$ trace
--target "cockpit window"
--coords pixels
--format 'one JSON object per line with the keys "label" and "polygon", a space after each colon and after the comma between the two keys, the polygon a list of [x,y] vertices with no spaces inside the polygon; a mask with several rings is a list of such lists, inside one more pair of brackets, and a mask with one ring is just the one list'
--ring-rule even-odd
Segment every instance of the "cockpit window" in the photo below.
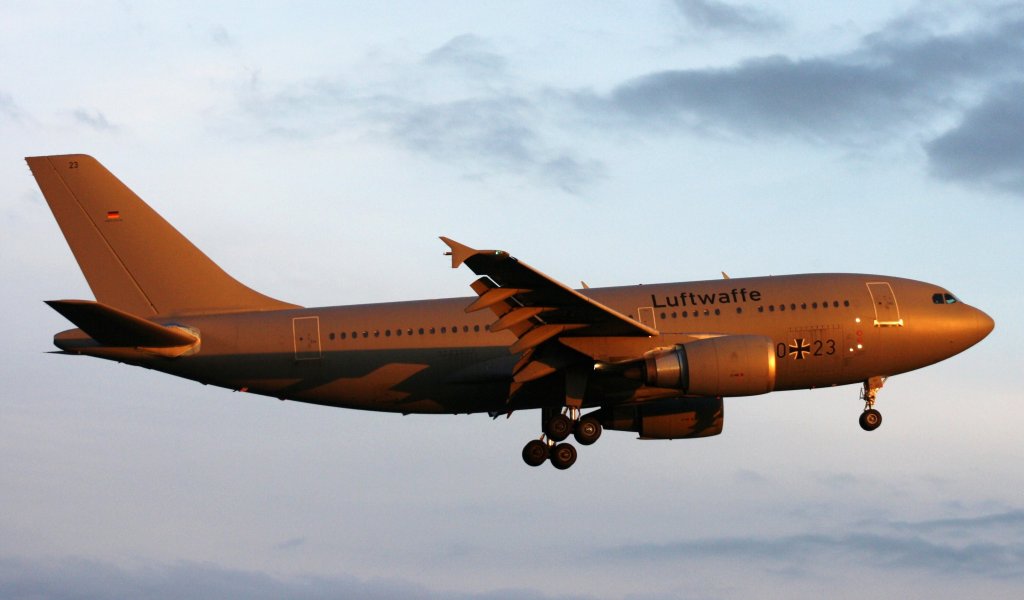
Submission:
{"label": "cockpit window", "polygon": [[938,304],[954,304],[958,302],[957,298],[951,294],[947,293],[937,293],[932,296],[933,303]]}

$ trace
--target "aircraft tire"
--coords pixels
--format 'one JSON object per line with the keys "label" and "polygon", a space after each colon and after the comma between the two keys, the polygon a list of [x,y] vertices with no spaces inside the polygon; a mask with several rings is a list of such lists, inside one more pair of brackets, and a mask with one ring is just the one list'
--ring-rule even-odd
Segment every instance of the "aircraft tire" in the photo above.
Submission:
{"label": "aircraft tire", "polygon": [[575,447],[568,443],[561,443],[552,448],[550,458],[552,464],[556,469],[563,470],[570,468],[576,462],[577,454]]}
{"label": "aircraft tire", "polygon": [[563,414],[556,414],[547,421],[544,426],[544,433],[552,440],[556,442],[560,442],[566,439],[573,431],[573,422],[569,417]]}
{"label": "aircraft tire", "polygon": [[879,411],[872,409],[868,409],[862,413],[859,420],[860,426],[866,431],[872,431],[878,428],[882,422],[882,417]]}
{"label": "aircraft tire", "polygon": [[576,425],[574,432],[574,437],[579,444],[586,446],[593,444],[599,439],[602,433],[602,427],[599,421],[595,418],[587,416],[581,419]]}
{"label": "aircraft tire", "polygon": [[550,451],[547,444],[539,440],[534,439],[527,443],[524,447],[522,453],[522,457],[525,463],[533,467],[540,466],[548,459]]}

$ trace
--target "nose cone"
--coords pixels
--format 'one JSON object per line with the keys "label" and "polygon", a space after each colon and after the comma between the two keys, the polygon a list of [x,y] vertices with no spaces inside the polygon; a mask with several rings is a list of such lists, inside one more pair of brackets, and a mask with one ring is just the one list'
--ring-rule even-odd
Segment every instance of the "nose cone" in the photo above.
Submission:
{"label": "nose cone", "polygon": [[976,309],[975,319],[976,325],[977,340],[980,341],[986,337],[994,328],[994,320],[988,315],[982,311]]}

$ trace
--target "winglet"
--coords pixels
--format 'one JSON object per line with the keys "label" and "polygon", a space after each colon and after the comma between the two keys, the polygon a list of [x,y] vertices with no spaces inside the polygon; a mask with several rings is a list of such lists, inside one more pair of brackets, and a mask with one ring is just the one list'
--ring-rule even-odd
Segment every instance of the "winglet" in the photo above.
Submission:
{"label": "winglet", "polygon": [[505,251],[493,250],[478,250],[462,244],[444,236],[439,237],[451,249],[444,255],[452,257],[452,268],[457,268],[462,265],[465,261],[474,256],[482,254],[495,255],[506,255]]}
{"label": "winglet", "polygon": [[477,253],[477,250],[464,245],[444,236],[440,236],[440,239],[451,249],[444,255],[452,257],[452,269],[457,268],[463,264],[465,260]]}

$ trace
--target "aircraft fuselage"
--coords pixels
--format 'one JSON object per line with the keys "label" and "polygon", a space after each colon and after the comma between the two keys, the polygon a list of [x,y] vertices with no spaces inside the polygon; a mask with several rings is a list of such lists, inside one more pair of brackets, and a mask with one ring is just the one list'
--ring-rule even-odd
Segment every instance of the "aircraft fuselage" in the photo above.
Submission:
{"label": "aircraft fuselage", "polygon": [[[473,298],[462,298],[214,315],[164,317],[157,322],[192,327],[201,334],[201,348],[192,355],[169,359],[133,349],[96,347],[73,330],[57,335],[57,345],[68,350],[108,357],[218,386],[281,398],[341,407],[408,413],[453,413],[500,412],[507,409],[508,386],[517,357],[507,350],[516,339],[509,331],[490,332],[493,315],[487,312],[465,313]],[[929,283],[887,276],[847,274],[811,274],[588,289],[581,292],[609,307],[658,329],[662,335],[636,339],[618,349],[624,359],[650,350],[683,344],[707,335],[765,335],[774,342],[776,363],[775,391],[859,383],[873,376],[888,376],[927,366],[963,351],[981,339],[992,327],[985,314],[961,302],[936,302],[935,297],[951,297],[945,289]],[[677,391],[638,386],[628,401],[678,395]],[[536,398],[535,406],[562,404],[561,390],[553,389],[550,398]],[[584,406],[598,406],[606,400],[593,393],[586,396]]]}

